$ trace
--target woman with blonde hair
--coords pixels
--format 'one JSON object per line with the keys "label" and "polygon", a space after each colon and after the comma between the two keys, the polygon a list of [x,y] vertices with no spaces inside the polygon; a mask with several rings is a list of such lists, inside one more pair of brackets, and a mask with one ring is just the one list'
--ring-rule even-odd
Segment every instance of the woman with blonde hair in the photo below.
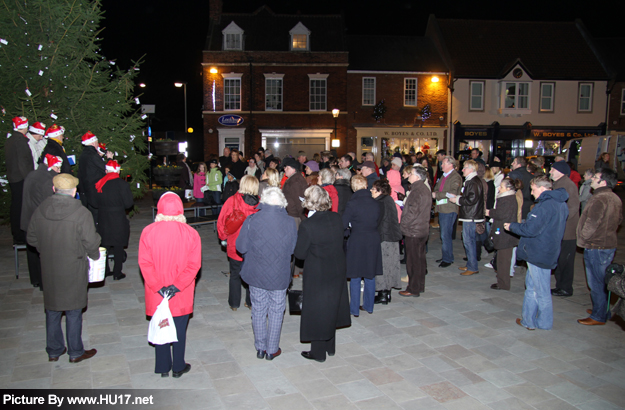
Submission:
{"label": "woman with blonde hair", "polygon": [[280,173],[276,169],[270,168],[266,168],[261,177],[261,180],[259,184],[259,189],[258,196],[261,197],[264,190],[269,187],[280,187]]}

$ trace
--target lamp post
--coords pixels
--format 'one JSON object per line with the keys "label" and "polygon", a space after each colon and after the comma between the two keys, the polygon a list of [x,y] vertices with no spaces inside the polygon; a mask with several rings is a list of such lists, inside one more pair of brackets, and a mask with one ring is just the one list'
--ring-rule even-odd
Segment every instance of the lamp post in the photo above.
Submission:
{"label": "lamp post", "polygon": [[335,124],[334,135],[334,139],[332,142],[332,147],[335,148],[339,147],[340,142],[338,138],[337,131],[337,122],[340,111],[340,110],[336,108],[332,110],[332,114],[334,118]]}
{"label": "lamp post", "polygon": [[188,131],[187,122],[187,83],[185,82],[178,82],[174,83],[175,87],[180,88],[182,87],[184,91],[184,100],[185,122],[184,129],[185,135]]}

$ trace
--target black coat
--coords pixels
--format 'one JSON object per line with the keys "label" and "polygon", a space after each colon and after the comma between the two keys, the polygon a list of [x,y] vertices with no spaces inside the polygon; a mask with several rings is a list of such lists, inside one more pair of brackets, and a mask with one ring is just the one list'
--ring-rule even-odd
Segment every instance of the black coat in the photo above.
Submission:
{"label": "black coat", "polygon": [[51,138],[49,138],[47,143],[39,159],[38,163],[42,164],[46,154],[48,154],[62,158],[63,162],[61,166],[61,173],[66,173],[71,174],[72,172],[67,156],[63,147],[58,142]]}
{"label": "black coat", "polygon": [[379,195],[376,199],[381,205],[382,216],[378,228],[382,242],[399,242],[402,238],[402,234],[400,228],[397,212],[397,208],[393,199],[387,195]]}
{"label": "black coat", "polygon": [[106,175],[105,163],[94,146],[85,146],[79,158],[79,162],[78,177],[80,182],[79,187],[79,191],[82,204],[86,206],[88,204],[95,208],[95,201],[96,191],[95,184]]}
{"label": "black coat", "polygon": [[338,210],[339,215],[343,215],[347,204],[351,197],[353,193],[350,185],[350,181],[343,179],[337,179],[333,184],[337,191],[339,199]]}
{"label": "black coat", "polygon": [[35,171],[28,174],[24,182],[21,215],[20,228],[26,232],[31,218],[38,206],[48,197],[54,195],[52,179],[58,174],[54,171],[49,171],[44,164]]}
{"label": "black coat", "polygon": [[11,137],[5,141],[5,161],[7,173],[7,178],[10,183],[16,183],[24,180],[29,173],[34,170],[32,155],[28,142],[28,137],[17,131],[13,131]]}
{"label": "black coat", "polygon": [[95,197],[95,205],[98,210],[98,232],[102,238],[101,245],[105,247],[112,246],[128,246],[128,240],[130,231],[129,224],[126,214],[126,209],[130,208],[134,205],[133,198],[130,188],[127,182],[119,178],[115,178],[106,182],[102,188],[102,193],[96,192]]}
{"label": "black coat", "polygon": [[[495,249],[508,249],[517,246],[519,242],[519,237],[509,231],[507,231],[503,228],[504,223],[517,222],[518,205],[517,200],[515,195],[510,195],[497,199],[497,205],[496,209],[490,209],[490,216],[492,219],[491,229],[489,234],[493,242]],[[499,228],[499,234],[495,234]]]}
{"label": "black coat", "polygon": [[336,328],[351,325],[347,287],[347,283],[345,279],[346,271],[346,261],[343,249],[343,231],[341,227],[341,217],[336,213],[326,211],[315,213],[309,218],[302,221],[299,228],[297,241],[294,253],[296,258],[305,260],[305,266],[306,274],[303,281],[303,305],[300,326],[300,337],[301,341],[328,340],[334,337]]}
{"label": "black coat", "polygon": [[229,166],[230,172],[236,179],[240,181],[243,177],[245,172],[245,170],[247,167],[247,163],[240,160],[236,161],[238,162],[232,162]]}
{"label": "black coat", "polygon": [[383,274],[380,236],[377,229],[381,216],[381,207],[379,202],[372,198],[370,192],[364,188],[355,192],[349,201],[342,217],[344,230],[348,230],[351,222],[351,233],[347,243],[346,257],[347,261],[347,278],[366,278],[370,279]]}

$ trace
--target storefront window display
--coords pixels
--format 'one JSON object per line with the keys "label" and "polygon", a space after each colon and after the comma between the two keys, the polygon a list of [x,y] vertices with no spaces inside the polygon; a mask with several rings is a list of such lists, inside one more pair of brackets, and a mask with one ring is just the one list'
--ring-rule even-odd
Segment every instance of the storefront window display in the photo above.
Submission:
{"label": "storefront window display", "polygon": [[382,156],[387,157],[391,156],[395,153],[398,152],[403,155],[409,155],[418,152],[422,152],[429,157],[433,158],[438,150],[439,142],[438,138],[407,138],[397,137],[395,138],[382,138]]}

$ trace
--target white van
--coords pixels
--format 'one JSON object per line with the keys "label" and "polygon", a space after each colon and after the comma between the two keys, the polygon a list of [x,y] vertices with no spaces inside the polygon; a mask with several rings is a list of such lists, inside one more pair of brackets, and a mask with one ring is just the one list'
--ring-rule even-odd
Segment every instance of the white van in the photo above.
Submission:
{"label": "white van", "polygon": [[610,154],[610,158],[611,168],[617,171],[619,181],[625,181],[625,172],[622,170],[625,165],[625,136],[612,131],[609,135],[585,137],[572,139],[566,142],[562,150],[562,154],[566,157],[567,161],[573,162],[577,167],[577,171],[582,175],[588,169],[594,169],[595,163],[599,158],[602,153],[606,152]]}

